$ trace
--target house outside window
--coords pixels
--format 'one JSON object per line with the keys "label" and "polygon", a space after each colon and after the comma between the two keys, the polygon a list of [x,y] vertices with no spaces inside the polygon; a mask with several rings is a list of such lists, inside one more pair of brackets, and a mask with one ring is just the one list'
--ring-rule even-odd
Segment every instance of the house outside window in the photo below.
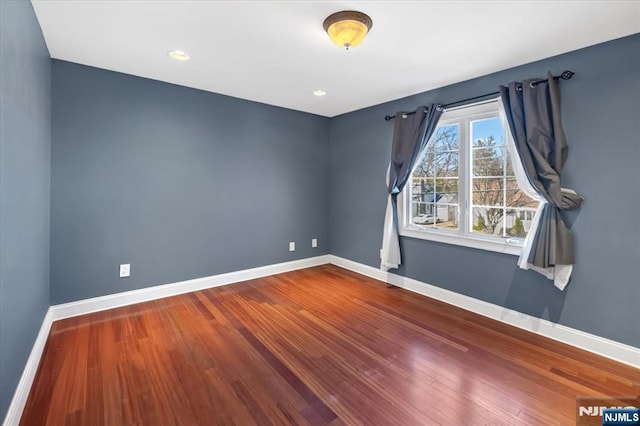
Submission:
{"label": "house outside window", "polygon": [[416,164],[411,179],[399,197],[399,224],[401,235],[519,255],[522,243],[529,230],[539,202],[529,197],[520,189],[516,180],[506,142],[508,127],[500,112],[499,98],[486,102],[445,111],[433,136]]}

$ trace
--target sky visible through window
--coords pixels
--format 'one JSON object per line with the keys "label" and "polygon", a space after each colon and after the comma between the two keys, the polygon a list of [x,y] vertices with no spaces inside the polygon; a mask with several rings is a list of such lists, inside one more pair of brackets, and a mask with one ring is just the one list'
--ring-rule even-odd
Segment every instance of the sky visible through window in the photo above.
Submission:
{"label": "sky visible through window", "polygon": [[473,130],[472,140],[475,141],[478,139],[486,139],[491,136],[495,138],[497,145],[504,145],[504,140],[502,132],[502,126],[500,118],[492,118],[490,119],[474,121]]}

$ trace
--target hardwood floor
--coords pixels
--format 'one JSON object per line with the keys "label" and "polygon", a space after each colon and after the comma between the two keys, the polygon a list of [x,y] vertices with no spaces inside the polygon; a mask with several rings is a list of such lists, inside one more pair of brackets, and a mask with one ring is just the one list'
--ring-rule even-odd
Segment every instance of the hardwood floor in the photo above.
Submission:
{"label": "hardwood floor", "polygon": [[640,395],[640,370],[612,361],[404,290],[388,288],[382,283],[331,265],[326,265],[54,322],[21,422],[25,425],[109,425],[324,424],[403,425],[530,424],[534,425],[575,424],[577,395]]}

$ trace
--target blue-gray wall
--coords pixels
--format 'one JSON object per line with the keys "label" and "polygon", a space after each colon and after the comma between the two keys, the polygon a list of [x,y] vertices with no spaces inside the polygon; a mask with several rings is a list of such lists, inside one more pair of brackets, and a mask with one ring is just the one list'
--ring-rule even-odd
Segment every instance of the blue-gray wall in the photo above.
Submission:
{"label": "blue-gray wall", "polygon": [[49,260],[50,148],[51,63],[41,31],[29,1],[1,1],[0,2],[0,419],[4,419],[9,404],[49,305]]}
{"label": "blue-gray wall", "polygon": [[389,159],[393,122],[387,122],[382,118],[399,110],[411,110],[422,104],[432,102],[448,103],[497,90],[498,85],[531,77],[544,77],[549,70],[557,74],[568,68],[577,72],[572,80],[562,83],[563,118],[570,148],[569,158],[562,177],[564,186],[574,189],[584,195],[585,201],[580,210],[565,215],[574,232],[577,258],[572,281],[564,292],[557,291],[551,282],[531,271],[518,270],[514,256],[403,237],[400,241],[405,263],[397,273],[447,289],[614,340],[640,347],[640,174],[640,34],[628,37],[347,114],[331,119],[330,126],[330,236],[332,254],[378,268],[386,201],[385,174]]}
{"label": "blue-gray wall", "polygon": [[[61,61],[53,60],[52,105],[51,303],[55,304],[314,256],[328,254],[328,140],[329,120],[322,117]],[[120,263],[131,263],[131,277],[122,279],[117,276]],[[296,241],[296,252],[288,252],[288,241]],[[311,249],[311,238],[318,238],[320,247]]]}

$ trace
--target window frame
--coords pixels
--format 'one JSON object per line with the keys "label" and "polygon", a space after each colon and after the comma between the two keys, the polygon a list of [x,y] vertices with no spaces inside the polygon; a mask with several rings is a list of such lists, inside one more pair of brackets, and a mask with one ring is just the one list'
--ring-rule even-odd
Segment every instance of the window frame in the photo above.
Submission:
{"label": "window frame", "polygon": [[[438,228],[424,228],[411,224],[411,204],[412,177],[398,195],[398,218],[399,232],[401,236],[427,240],[496,252],[520,256],[524,240],[520,238],[499,237],[472,233],[470,231],[472,217],[470,192],[472,175],[472,143],[469,137],[471,129],[470,122],[498,116],[502,122],[503,132],[508,132],[508,126],[499,104],[501,98],[497,97],[483,101],[446,110],[438,124],[438,127],[454,124],[459,124],[458,158],[459,166],[458,187],[459,191],[458,202],[458,230]],[[437,136],[435,131],[432,137]],[[504,143],[505,150],[508,144]],[[509,136],[504,134],[504,138]]]}

